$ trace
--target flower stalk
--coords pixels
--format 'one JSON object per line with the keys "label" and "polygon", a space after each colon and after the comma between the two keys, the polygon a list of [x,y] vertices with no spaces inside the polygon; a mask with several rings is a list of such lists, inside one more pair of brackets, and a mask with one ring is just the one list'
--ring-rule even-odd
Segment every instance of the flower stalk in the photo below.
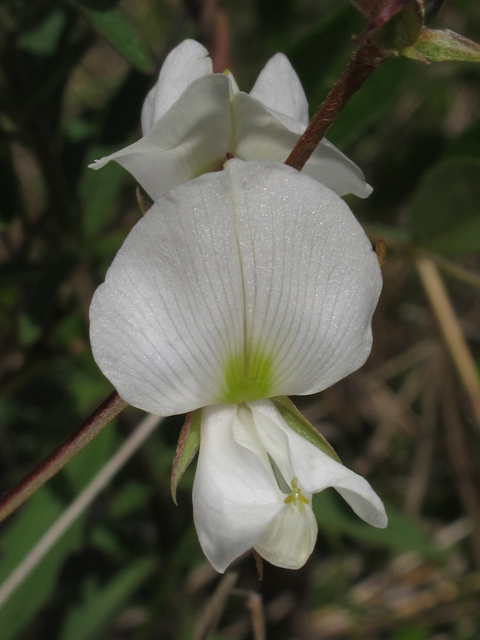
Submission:
{"label": "flower stalk", "polygon": [[325,99],[284,163],[300,171],[304,166],[335,120],[352,97],[362,85],[382,63],[389,55],[381,51],[371,42],[365,41],[354,54],[348,65]]}

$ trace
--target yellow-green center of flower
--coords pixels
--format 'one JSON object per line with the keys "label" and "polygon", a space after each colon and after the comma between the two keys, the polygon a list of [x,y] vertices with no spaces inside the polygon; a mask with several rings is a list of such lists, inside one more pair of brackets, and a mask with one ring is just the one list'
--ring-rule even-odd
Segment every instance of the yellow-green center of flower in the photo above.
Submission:
{"label": "yellow-green center of flower", "polygon": [[296,506],[299,510],[301,514],[304,508],[303,504],[304,505],[309,504],[309,500],[303,495],[300,487],[298,487],[298,480],[295,476],[291,482],[292,493],[285,498],[284,502]]}
{"label": "yellow-green center of flower", "polygon": [[260,399],[271,397],[272,381],[272,358],[261,351],[251,352],[247,358],[243,353],[235,355],[228,360],[224,372],[224,385],[219,402],[229,404],[239,404],[243,402],[251,402]]}

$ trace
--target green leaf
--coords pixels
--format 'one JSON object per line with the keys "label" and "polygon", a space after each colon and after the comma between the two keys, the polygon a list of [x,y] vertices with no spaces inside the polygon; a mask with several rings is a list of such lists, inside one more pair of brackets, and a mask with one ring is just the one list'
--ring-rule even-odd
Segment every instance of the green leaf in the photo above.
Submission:
{"label": "green leaf", "polygon": [[424,177],[413,199],[410,211],[410,227],[413,239],[416,244],[430,251],[453,255],[466,255],[480,250],[480,160],[467,157],[457,157],[447,159],[435,165]]}
{"label": "green leaf", "polygon": [[[30,619],[49,599],[57,584],[57,579],[63,563],[69,552],[79,546],[83,531],[83,519],[74,523],[37,567],[0,610],[0,627],[2,640],[12,640],[28,623]],[[0,583],[6,578],[24,558],[42,536],[63,512],[64,506],[51,492],[48,488],[44,487],[30,498],[21,515],[3,537],[0,546],[3,560],[0,566]],[[76,456],[60,473],[66,477],[76,493],[80,491],[104,465],[111,452],[114,436],[114,432],[111,426],[105,429]]]}
{"label": "green leaf", "polygon": [[344,534],[359,540],[396,551],[416,551],[426,557],[438,558],[444,553],[425,537],[409,519],[392,506],[385,505],[389,521],[387,529],[379,529],[366,524],[353,514],[348,514],[339,503],[332,488],[314,496],[313,505],[313,510],[318,523],[321,528],[334,533]]}
{"label": "green leaf", "polygon": [[151,486],[137,482],[131,481],[124,486],[116,495],[111,505],[110,510],[111,515],[115,518],[121,518],[131,514],[145,506],[145,505],[152,495],[153,491]]}
{"label": "green leaf", "polygon": [[306,440],[328,455],[336,461],[340,462],[339,457],[331,446],[326,440],[301,413],[287,396],[281,397],[273,397],[271,400],[282,416],[288,426]]}
{"label": "green leaf", "polygon": [[18,42],[19,48],[30,53],[41,56],[49,56],[55,53],[63,30],[67,20],[65,13],[61,8],[57,8],[45,17],[46,18],[33,28],[25,32],[19,37]]}
{"label": "green leaf", "polygon": [[105,585],[98,585],[93,577],[89,577],[84,584],[83,593],[83,600],[68,611],[58,640],[97,640],[108,626],[112,620],[125,606],[134,593],[155,570],[155,560],[151,558],[140,558],[121,571],[114,575],[112,579]]}
{"label": "green leaf", "polygon": [[112,557],[117,561],[124,561],[126,552],[122,545],[112,531],[101,525],[97,525],[90,531],[89,542],[104,553]]}
{"label": "green leaf", "polygon": [[81,2],[75,2],[72,0],[74,5],[89,19],[97,30],[104,35],[113,47],[129,62],[134,66],[143,71],[150,72],[154,69],[154,64],[148,52],[131,23],[122,11],[118,7],[96,8],[92,8],[91,3]]}
{"label": "green leaf", "polygon": [[[83,522],[78,520],[61,538],[0,609],[0,627],[2,640],[14,640],[25,628],[31,619],[49,599],[57,584],[59,573],[68,554],[79,546],[82,538]],[[3,536],[0,547],[3,560],[0,564],[0,583],[4,581],[23,559],[63,511],[63,505],[51,492],[47,487],[42,487],[29,501],[20,515]]]}

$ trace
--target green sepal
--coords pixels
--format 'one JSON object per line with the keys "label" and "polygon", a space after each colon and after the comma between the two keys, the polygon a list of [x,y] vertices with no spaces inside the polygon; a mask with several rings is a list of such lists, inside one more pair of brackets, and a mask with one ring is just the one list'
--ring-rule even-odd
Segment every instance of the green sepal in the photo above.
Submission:
{"label": "green sepal", "polygon": [[337,462],[341,462],[339,457],[331,446],[326,440],[300,412],[289,398],[285,396],[271,398],[271,400],[287,424],[291,428],[299,435],[328,455]]}
{"label": "green sepal", "polygon": [[415,59],[425,62],[440,62],[449,61],[480,62],[480,45],[473,41],[450,30],[444,30],[423,28],[420,32],[419,36],[414,45],[403,50],[402,55],[408,58]]}
{"label": "green sepal", "polygon": [[180,481],[186,470],[194,458],[199,448],[200,440],[201,414],[201,409],[199,409],[187,414],[185,422],[180,433],[175,456],[172,467],[171,482],[171,492],[174,503],[177,505],[176,494],[177,488]]}

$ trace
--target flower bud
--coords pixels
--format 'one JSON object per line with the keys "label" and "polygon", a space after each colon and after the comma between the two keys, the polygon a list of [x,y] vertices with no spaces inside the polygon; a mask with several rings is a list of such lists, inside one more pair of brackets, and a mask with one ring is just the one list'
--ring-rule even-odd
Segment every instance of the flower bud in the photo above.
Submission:
{"label": "flower bud", "polygon": [[463,61],[467,61],[476,62],[480,61],[480,45],[450,30],[445,30],[422,28],[418,38],[414,45],[405,49],[402,53],[405,57],[420,60],[424,62]]}

